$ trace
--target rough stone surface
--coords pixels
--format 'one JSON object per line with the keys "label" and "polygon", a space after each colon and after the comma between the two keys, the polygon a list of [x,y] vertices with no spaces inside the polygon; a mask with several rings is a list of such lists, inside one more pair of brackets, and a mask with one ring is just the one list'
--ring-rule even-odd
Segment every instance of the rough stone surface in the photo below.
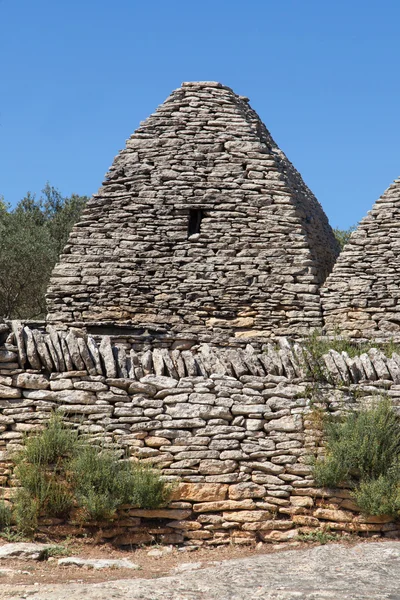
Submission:
{"label": "rough stone surface", "polygon": [[[115,159],[98,193],[89,202],[79,223],[74,227],[59,263],[54,269],[48,293],[48,321],[54,323],[73,323],[109,327],[119,323],[139,329],[158,329],[179,332],[223,334],[240,337],[291,333],[297,335],[311,327],[320,327],[322,323],[318,289],[331,270],[338,252],[338,246],[323,210],[298,173],[275,143],[247,100],[220,84],[199,82],[186,84],[174,91],[128,140],[126,147]],[[175,371],[174,363],[161,354],[156,361],[161,370]]]}
{"label": "rough stone surface", "polygon": [[[116,521],[100,528],[97,534],[99,539],[123,546],[151,543],[206,547],[222,544],[286,543],[295,540],[299,532],[318,532],[327,527],[337,532],[394,537],[400,535],[400,526],[388,517],[366,517],[361,515],[348,489],[330,490],[315,488],[308,457],[321,452],[321,431],[313,413],[317,401],[329,413],[338,413],[385,396],[392,398],[396,407],[400,406],[400,386],[397,381],[396,368],[400,369],[400,357],[394,352],[389,360],[382,350],[372,348],[353,358],[330,349],[321,359],[327,381],[315,381],[311,375],[318,368],[306,348],[283,337],[277,344],[256,341],[229,346],[187,342],[172,338],[165,345],[159,340],[151,345],[146,336],[97,336],[92,344],[84,331],[76,329],[38,333],[19,323],[0,349],[16,354],[14,367],[6,353],[0,354],[0,483],[5,500],[12,502],[16,484],[12,461],[26,434],[41,431],[53,409],[61,413],[67,424],[90,436],[96,445],[120,445],[124,456],[156,465],[167,480],[173,483],[173,494],[168,505],[154,510],[121,507]],[[27,341],[40,338],[45,347],[52,347],[52,371],[48,371],[44,360],[41,370],[21,369],[20,351],[25,352],[29,365],[32,351]],[[49,525],[63,532],[72,526],[66,519],[54,525],[42,518],[40,526],[43,532]],[[101,370],[88,355],[90,347],[93,358],[98,347]],[[169,363],[176,360],[183,356],[180,372]],[[304,360],[311,366],[299,377],[301,365]],[[13,346],[18,334],[21,347]],[[69,370],[59,372],[61,363]]]}
{"label": "rough stone surface", "polygon": [[360,223],[339,257],[332,272],[321,291],[325,322],[325,326],[328,332],[335,332],[338,328],[343,334],[355,337],[391,337],[400,334],[400,288],[399,284],[400,262],[400,254],[398,241],[400,224],[400,177],[387,189]]}
{"label": "rough stone surface", "polygon": [[17,586],[3,582],[0,590],[0,599],[18,600],[22,597],[28,597],[34,600],[79,600],[83,597],[88,600],[126,600],[130,599],[155,600],[243,600],[250,598],[270,600],[398,600],[398,583],[400,576],[400,544],[395,542],[384,543],[365,543],[354,546],[328,545],[302,550],[293,550],[241,559],[218,562],[212,567],[183,570],[181,574],[149,580],[139,579],[130,579],[92,584],[72,583],[35,586],[31,585]]}
{"label": "rough stone surface", "polygon": [[0,559],[10,559],[17,558],[25,560],[40,560],[44,556],[46,552],[53,545],[49,544],[33,543],[25,542],[21,542],[17,543],[8,543],[0,546]]}
{"label": "rough stone surface", "polygon": [[107,568],[120,568],[133,569],[137,570],[141,568],[139,565],[130,561],[127,559],[85,559],[77,557],[69,557],[65,558],[58,559],[58,565],[63,566],[74,566],[92,568],[96,570]]}

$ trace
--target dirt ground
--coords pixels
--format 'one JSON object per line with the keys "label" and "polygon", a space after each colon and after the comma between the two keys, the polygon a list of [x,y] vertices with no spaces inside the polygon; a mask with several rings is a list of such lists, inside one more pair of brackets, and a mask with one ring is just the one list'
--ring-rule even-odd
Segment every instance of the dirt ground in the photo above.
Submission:
{"label": "dirt ground", "polygon": [[[130,549],[118,549],[109,544],[97,544],[92,539],[60,541],[50,541],[59,549],[58,553],[46,560],[40,561],[17,559],[0,559],[0,584],[24,584],[37,585],[56,583],[98,583],[107,581],[138,578],[143,579],[150,579],[172,575],[176,573],[175,569],[183,564],[196,563],[193,568],[205,568],[214,566],[221,561],[251,557],[256,555],[271,554],[291,549],[301,549],[313,547],[318,544],[297,542],[276,544],[260,544],[249,546],[228,545],[194,549],[170,546],[171,551],[159,557],[148,556],[148,551],[163,548],[158,546],[148,546]],[[126,559],[139,565],[141,569],[107,568],[96,570],[89,567],[79,567],[67,565],[58,565],[58,559],[67,556],[96,559]],[[349,546],[364,541],[358,537],[350,539],[344,543]],[[0,546],[7,542],[0,540]],[[191,566],[182,568],[192,570]]]}
{"label": "dirt ground", "polygon": [[[172,574],[175,568],[184,563],[202,563],[202,567],[211,566],[215,563],[223,560],[248,557],[255,554],[280,551],[276,546],[264,545],[262,549],[254,546],[222,546],[207,548],[199,548],[191,551],[172,547],[170,552],[156,558],[148,555],[149,550],[163,548],[158,546],[149,546],[131,549],[118,549],[109,544],[97,544],[90,540],[76,541],[54,542],[54,546],[58,547],[63,550],[60,554],[43,561],[17,559],[6,559],[0,560],[0,584],[5,583],[24,584],[31,583],[92,583],[129,578],[143,578],[148,579],[160,577]],[[90,567],[62,566],[58,565],[58,559],[67,556],[95,559],[126,559],[140,566],[139,570],[119,568],[105,568],[96,570]],[[292,547],[281,543],[282,550]],[[6,542],[0,541],[0,546]],[[12,572],[5,571],[12,568]]]}

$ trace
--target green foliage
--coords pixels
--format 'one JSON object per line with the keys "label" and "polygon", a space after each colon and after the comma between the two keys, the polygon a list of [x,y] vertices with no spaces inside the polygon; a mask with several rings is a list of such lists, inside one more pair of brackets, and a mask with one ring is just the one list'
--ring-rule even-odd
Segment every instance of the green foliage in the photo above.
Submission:
{"label": "green foliage", "polygon": [[361,354],[366,353],[373,348],[381,350],[386,356],[391,357],[394,352],[400,353],[400,345],[391,340],[386,343],[378,343],[371,341],[359,343],[359,342],[350,340],[337,332],[335,336],[324,336],[320,330],[314,330],[304,341],[304,347],[310,354],[312,358],[312,364],[309,368],[309,375],[313,377],[316,381],[326,381],[324,362],[323,364],[322,356],[331,350],[335,350],[339,353],[346,352],[351,359]]}
{"label": "green foliage", "polygon": [[340,540],[342,536],[340,534],[334,533],[324,530],[317,530],[307,533],[299,532],[298,537],[299,541],[307,542],[316,543],[323,545],[332,542]]}
{"label": "green foliage", "polygon": [[397,516],[400,506],[400,423],[392,404],[388,399],[382,399],[369,408],[364,408],[357,412],[353,411],[340,420],[326,417],[324,425],[326,444],[326,456],[315,461],[313,467],[314,478],[317,485],[330,487],[345,483],[350,484],[354,489],[353,495],[361,509],[370,514],[389,514]]}
{"label": "green foliage", "polygon": [[24,541],[26,538],[21,531],[16,531],[16,530],[10,526],[1,531],[0,532],[0,537],[10,543],[19,542]]}
{"label": "green foliage", "polygon": [[22,452],[18,458],[18,462],[23,461],[38,465],[44,465],[49,467],[58,468],[66,458],[71,457],[79,444],[78,435],[77,431],[66,427],[63,422],[61,416],[57,414],[53,414],[50,418],[44,430],[38,435],[27,437]]}
{"label": "green foliage", "polygon": [[386,475],[382,474],[378,478],[374,479],[361,480],[354,492],[354,498],[360,508],[368,514],[377,515],[391,515],[398,516],[400,513],[400,487],[399,482],[400,478],[398,473],[395,474],[390,472]]}
{"label": "green foliage", "polygon": [[9,528],[12,522],[12,512],[9,504],[5,502],[3,498],[1,498],[0,501],[0,530],[3,530]]}
{"label": "green foliage", "polygon": [[51,557],[58,557],[56,558],[68,556],[70,555],[70,551],[65,546],[61,545],[54,545],[44,550],[43,556],[43,560],[47,560]]}
{"label": "green foliage", "polygon": [[131,504],[144,508],[155,508],[163,504],[168,500],[171,489],[162,479],[159,473],[149,466],[145,466],[125,460],[119,460],[116,452],[92,446],[75,431],[67,428],[63,423],[61,417],[54,415],[50,419],[46,428],[38,434],[27,438],[24,447],[16,457],[16,474],[21,486],[16,496],[14,516],[18,529],[29,536],[36,530],[39,516],[68,517],[74,507],[78,510],[84,520],[109,520],[115,517],[118,507],[124,504]]}
{"label": "green foliage", "polygon": [[333,231],[336,239],[339,244],[341,251],[344,247],[346,243],[347,244],[353,231],[355,231],[356,227],[356,225],[352,225],[349,229],[346,230],[342,230],[338,228],[334,228]]}
{"label": "green foliage", "polygon": [[[65,427],[59,415],[52,415],[46,427],[40,434],[26,438],[24,447],[16,458],[16,474],[24,491],[33,499],[38,513],[44,513],[49,516],[59,517],[68,514],[73,505],[73,497],[66,480],[66,471],[68,467],[68,462],[72,457],[79,446],[77,432]],[[16,502],[25,505],[27,500],[24,495]]]}
{"label": "green foliage", "polygon": [[15,498],[13,515],[17,526],[18,531],[27,536],[31,536],[37,528],[40,508],[38,499],[32,496],[28,491],[23,488],[20,488]]}
{"label": "green foliage", "polygon": [[141,508],[149,508],[147,509],[157,508],[167,503],[173,489],[173,484],[166,485],[157,470],[147,464],[135,463],[132,470],[132,479],[130,483],[131,488],[129,491],[135,505]]}
{"label": "green foliage", "polygon": [[83,508],[88,518],[96,520],[110,519],[115,516],[117,508],[124,504],[132,504],[139,507],[148,509],[160,507],[166,503],[170,495],[171,487],[164,482],[157,470],[149,465],[118,460],[112,451],[106,450],[99,452],[98,448],[87,445],[71,463],[71,470],[73,474],[75,491],[79,506]]}
{"label": "green foliage", "polygon": [[126,468],[124,463],[119,462],[113,452],[106,450],[99,451],[98,447],[86,446],[76,457],[71,464],[71,468],[78,504],[82,507],[88,518],[98,520],[114,518],[117,507],[129,501],[126,491],[126,480],[130,473]]}
{"label": "green foliage", "polygon": [[75,195],[64,199],[56,189],[47,184],[39,201],[30,192],[19,202],[14,211],[0,198],[0,316],[10,318],[33,318],[45,315],[45,293],[51,272],[66,241],[71,227],[78,218],[88,198]]}

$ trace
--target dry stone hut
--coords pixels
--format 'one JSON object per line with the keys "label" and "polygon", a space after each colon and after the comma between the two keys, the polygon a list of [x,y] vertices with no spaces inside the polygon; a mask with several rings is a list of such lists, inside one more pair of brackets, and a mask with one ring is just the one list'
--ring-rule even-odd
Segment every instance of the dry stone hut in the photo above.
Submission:
{"label": "dry stone hut", "polygon": [[177,334],[188,332],[210,339],[217,334],[229,337],[299,334],[322,325],[319,288],[332,268],[339,249],[323,210],[298,173],[275,143],[246,98],[237,95],[229,88],[214,82],[191,82],[182,84],[131,137],[112,165],[101,188],[89,203],[80,223],[75,226],[59,263],[54,270],[48,293],[48,322],[81,325],[100,333],[117,325],[136,331],[156,330]]}
{"label": "dry stone hut", "polygon": [[400,177],[384,193],[375,204],[373,208],[362,221],[341,254],[332,272],[321,291],[327,332],[332,332],[336,330],[353,337],[392,337],[396,334],[400,335]]}

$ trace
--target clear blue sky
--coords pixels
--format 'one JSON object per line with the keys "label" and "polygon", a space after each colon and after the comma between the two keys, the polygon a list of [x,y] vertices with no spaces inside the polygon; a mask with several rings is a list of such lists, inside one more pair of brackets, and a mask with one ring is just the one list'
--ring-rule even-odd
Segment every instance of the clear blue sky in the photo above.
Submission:
{"label": "clear blue sky", "polygon": [[96,191],[114,157],[132,132],[183,80],[218,80],[247,96],[284,152],[297,168],[326,211],[332,225],[345,228],[357,222],[389,184],[400,175],[400,0],[119,0],[0,0],[0,193],[13,205],[29,190],[38,194],[48,180],[66,196],[73,192],[90,195]]}

